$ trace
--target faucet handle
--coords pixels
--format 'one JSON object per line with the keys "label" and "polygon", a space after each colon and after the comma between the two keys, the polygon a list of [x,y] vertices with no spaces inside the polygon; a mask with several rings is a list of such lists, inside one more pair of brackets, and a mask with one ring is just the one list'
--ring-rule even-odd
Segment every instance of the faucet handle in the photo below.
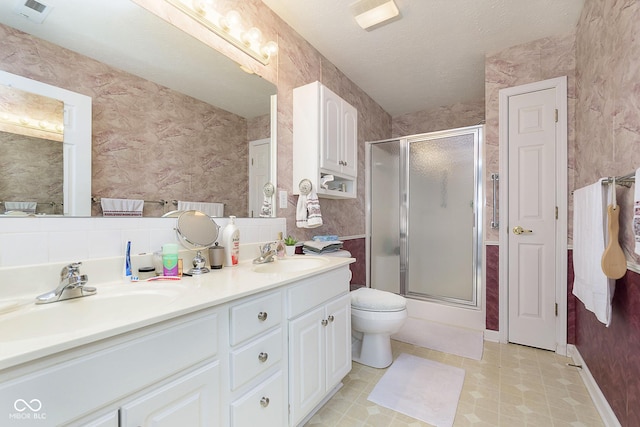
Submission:
{"label": "faucet handle", "polygon": [[78,275],[79,273],[80,266],[82,265],[82,262],[74,262],[62,268],[60,275],[61,279]]}

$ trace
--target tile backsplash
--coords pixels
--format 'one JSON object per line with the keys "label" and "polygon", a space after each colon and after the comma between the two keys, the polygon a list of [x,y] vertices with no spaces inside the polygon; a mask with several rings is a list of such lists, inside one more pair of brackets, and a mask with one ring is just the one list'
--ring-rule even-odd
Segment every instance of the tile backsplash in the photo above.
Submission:
{"label": "tile backsplash", "polygon": [[[162,244],[177,241],[175,229],[176,218],[77,218],[27,217],[25,218],[1,218],[0,223],[0,267],[8,267],[78,261],[119,256],[123,256],[125,244],[129,239],[132,243],[132,254],[149,253],[160,249]],[[236,223],[240,229],[241,243],[255,243],[275,240],[279,231],[286,235],[286,220],[282,218],[237,218]],[[220,226],[220,234],[228,222],[228,218],[216,218],[215,222]]]}

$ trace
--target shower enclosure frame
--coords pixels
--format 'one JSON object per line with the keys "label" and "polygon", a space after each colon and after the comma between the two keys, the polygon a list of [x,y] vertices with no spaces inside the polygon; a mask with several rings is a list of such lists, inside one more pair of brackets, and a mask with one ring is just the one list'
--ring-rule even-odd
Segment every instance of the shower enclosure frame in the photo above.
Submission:
{"label": "shower enclosure frame", "polygon": [[[372,147],[377,144],[398,142],[400,150],[399,163],[399,246],[400,280],[399,293],[411,299],[474,310],[483,310],[482,304],[483,298],[483,260],[484,256],[483,239],[484,212],[483,171],[483,147],[484,125],[472,126],[426,133],[377,141],[367,141],[365,150],[366,160],[365,174],[366,220],[366,257],[367,261],[366,276],[366,286],[371,286],[372,264],[371,260],[372,250],[371,246],[372,234]],[[474,263],[470,277],[473,287],[471,300],[465,300],[443,296],[429,296],[409,291],[408,277],[410,266],[408,233],[410,229],[409,216],[410,197],[409,190],[409,151],[412,143],[466,135],[472,134],[474,139],[473,153],[475,166],[473,176],[473,210],[474,216],[472,242],[472,255]]]}

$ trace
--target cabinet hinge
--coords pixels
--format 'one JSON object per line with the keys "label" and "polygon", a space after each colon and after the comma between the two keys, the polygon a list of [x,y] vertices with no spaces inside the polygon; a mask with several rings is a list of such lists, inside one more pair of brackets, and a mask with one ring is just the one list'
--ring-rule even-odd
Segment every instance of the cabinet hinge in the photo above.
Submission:
{"label": "cabinet hinge", "polygon": [[255,165],[254,164],[254,160],[255,159],[251,158],[251,166]]}
{"label": "cabinet hinge", "polygon": [[559,304],[555,303],[555,315],[557,318],[558,314],[558,305]]}
{"label": "cabinet hinge", "polygon": [[558,208],[556,205],[555,210],[555,218],[557,221],[558,217]]}
{"label": "cabinet hinge", "polygon": [[555,109],[555,121],[557,124],[559,117],[559,113],[558,109]]}

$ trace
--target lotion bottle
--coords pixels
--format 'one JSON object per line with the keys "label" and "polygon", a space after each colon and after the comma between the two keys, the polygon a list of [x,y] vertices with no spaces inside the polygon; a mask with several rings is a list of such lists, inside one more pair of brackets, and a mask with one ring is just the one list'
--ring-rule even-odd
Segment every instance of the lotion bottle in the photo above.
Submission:
{"label": "lotion bottle", "polygon": [[286,253],[285,246],[283,238],[283,233],[279,231],[278,236],[278,237],[276,241],[276,257],[281,258],[285,257]]}
{"label": "lotion bottle", "polygon": [[231,267],[237,265],[239,260],[239,249],[240,235],[239,230],[235,224],[235,216],[230,216],[230,221],[224,229],[222,236],[222,242],[225,252],[225,266]]}

